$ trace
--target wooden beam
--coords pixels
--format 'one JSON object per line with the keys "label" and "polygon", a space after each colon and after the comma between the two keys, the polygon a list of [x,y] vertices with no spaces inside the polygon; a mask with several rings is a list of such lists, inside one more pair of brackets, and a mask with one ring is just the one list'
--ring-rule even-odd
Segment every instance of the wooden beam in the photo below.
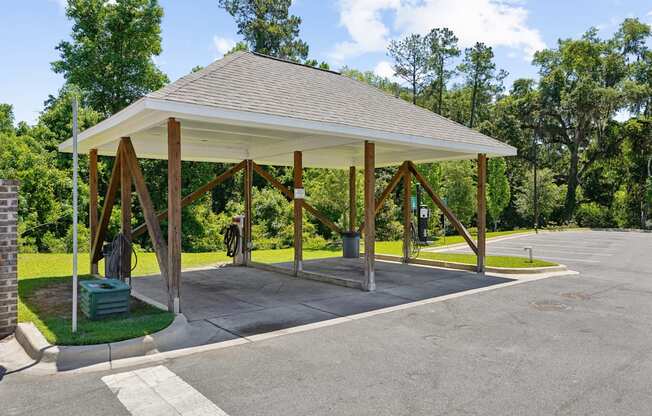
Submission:
{"label": "wooden beam", "polygon": [[122,159],[123,163],[127,163],[143,213],[149,234],[153,244],[159,268],[169,290],[169,284],[167,268],[168,266],[167,251],[167,245],[163,237],[158,219],[155,212],[142,172],[139,166],[138,161],[130,139],[122,142]]}
{"label": "wooden beam", "polygon": [[303,170],[302,163],[302,152],[298,151],[294,151],[294,170],[293,174],[294,178],[294,192],[295,190],[294,206],[294,273],[296,277],[303,269],[302,236],[302,206],[303,198],[296,197],[296,192],[299,190],[303,191],[303,187],[302,174]]}
{"label": "wooden beam", "polygon": [[[242,161],[200,187],[182,199],[181,206],[183,208],[193,203],[203,195],[211,190],[226,180],[230,178],[236,173],[245,167],[245,161]],[[133,230],[133,239],[147,232],[147,228],[146,224],[142,224]],[[157,213],[156,215],[159,221],[163,221],[167,218],[168,210],[164,210]]]}
{"label": "wooden beam", "polygon": [[[253,170],[269,182],[272,186],[278,190],[290,201],[294,199],[292,191],[277,180],[259,165],[253,162]],[[334,223],[325,215],[312,206],[307,201],[303,201],[302,206],[303,209],[311,214],[338,235],[342,233],[342,229]]]}
{"label": "wooden beam", "polygon": [[486,246],[486,186],[487,164],[487,159],[485,154],[478,154],[478,162],[477,166],[478,170],[477,197],[477,228],[478,232],[477,237],[477,271],[482,274],[485,270]]}
{"label": "wooden beam", "polygon": [[364,148],[364,198],[365,228],[364,271],[365,273],[363,285],[365,291],[375,291],[375,194],[375,146],[373,142],[365,141]]}
{"label": "wooden beam", "polygon": [[181,237],[182,233],[181,224],[182,219],[181,190],[181,128],[180,123],[173,118],[169,118],[167,123],[168,143],[168,245],[168,279],[170,283],[168,294],[168,310],[178,314],[180,310],[180,288],[181,266]]}
{"label": "wooden beam", "polygon": [[[90,241],[89,252],[93,253],[93,243],[94,243],[98,228],[98,154],[97,149],[91,149],[89,153],[89,219]],[[90,273],[94,275],[98,274],[98,263],[93,260],[93,256],[92,253],[89,257],[90,261]]]}
{"label": "wooden beam", "polygon": [[[385,201],[391,193],[396,187],[402,178],[404,170],[407,169],[405,163],[400,165],[398,169],[395,173],[390,180],[388,184],[379,197],[375,203],[375,215],[378,215],[382,208]],[[364,232],[364,225],[365,225],[364,221],[360,225],[359,232]]]}
{"label": "wooden beam", "polygon": [[[127,163],[121,163],[120,169],[121,173],[120,207],[121,209],[121,232],[130,243],[124,246],[121,255],[122,260],[120,270],[120,277],[123,281],[130,278],[131,274],[131,243],[132,239],[131,216],[131,196],[132,186],[131,175]],[[127,138],[122,138],[121,141],[125,140]]]}
{"label": "wooden beam", "polygon": [[435,193],[427,181],[418,171],[412,162],[408,162],[408,166],[417,181],[420,182],[426,192],[441,211],[449,220],[456,230],[464,239],[477,256],[478,253],[477,246],[466,229],[439,197]]}
{"label": "wooden beam", "polygon": [[[412,211],[410,202],[411,196],[411,175],[409,169],[403,169],[403,196],[402,200],[403,220],[403,262],[407,264],[410,260],[410,245],[414,243],[411,240],[412,235],[411,230]],[[417,211],[420,209],[417,206]]]}
{"label": "wooden beam", "polygon": [[120,144],[118,148],[107,190],[105,197],[101,215],[98,223],[97,230],[93,243],[91,254],[92,262],[97,263],[102,257],[102,247],[104,239],[108,226],[111,214],[114,204],[120,181],[120,165],[122,162],[122,155],[121,150],[122,144]]}
{"label": "wooden beam", "polygon": [[246,160],[244,179],[244,190],[245,214],[243,230],[243,251],[244,265],[246,266],[250,265],[251,261],[252,230],[252,198],[253,176],[253,160]]}
{"label": "wooden beam", "polygon": [[356,218],[357,214],[356,209],[356,169],[354,165],[349,168],[349,216],[349,232],[354,232],[356,229]]}

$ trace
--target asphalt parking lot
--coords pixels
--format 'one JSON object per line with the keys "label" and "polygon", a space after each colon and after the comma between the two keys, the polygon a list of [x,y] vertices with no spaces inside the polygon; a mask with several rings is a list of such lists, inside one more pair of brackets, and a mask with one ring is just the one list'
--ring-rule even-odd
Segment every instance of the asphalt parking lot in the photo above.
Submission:
{"label": "asphalt parking lot", "polygon": [[[260,415],[650,415],[652,399],[652,234],[604,232],[566,232],[542,234],[489,243],[489,254],[514,254],[525,245],[532,245],[536,257],[560,261],[582,274],[534,281],[267,340],[178,358],[137,368],[125,367],[103,372],[39,376],[25,372],[6,375],[0,383],[0,401],[4,415],[71,415],[188,414],[178,409],[192,402],[206,410],[197,414]],[[133,397],[140,397],[141,408],[134,407]]]}

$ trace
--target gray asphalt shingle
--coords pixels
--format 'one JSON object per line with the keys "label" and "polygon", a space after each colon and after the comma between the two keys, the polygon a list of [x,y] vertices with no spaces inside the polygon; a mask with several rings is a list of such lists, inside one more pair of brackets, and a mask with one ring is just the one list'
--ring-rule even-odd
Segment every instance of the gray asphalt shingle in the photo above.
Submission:
{"label": "gray asphalt shingle", "polygon": [[513,151],[513,147],[417,106],[392,96],[374,87],[334,72],[321,70],[247,52],[236,52],[216,61],[200,71],[190,74],[147,96],[151,98],[209,106],[230,110],[237,110],[328,123],[441,140],[494,147],[500,153]]}

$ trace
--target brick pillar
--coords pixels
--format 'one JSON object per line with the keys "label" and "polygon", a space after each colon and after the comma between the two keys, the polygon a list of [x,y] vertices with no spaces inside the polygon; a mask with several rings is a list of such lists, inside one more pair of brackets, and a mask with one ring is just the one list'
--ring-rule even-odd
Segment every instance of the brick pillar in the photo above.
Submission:
{"label": "brick pillar", "polygon": [[17,323],[17,301],[18,297],[17,274],[17,215],[19,182],[15,180],[6,180],[0,179],[0,339],[13,333]]}

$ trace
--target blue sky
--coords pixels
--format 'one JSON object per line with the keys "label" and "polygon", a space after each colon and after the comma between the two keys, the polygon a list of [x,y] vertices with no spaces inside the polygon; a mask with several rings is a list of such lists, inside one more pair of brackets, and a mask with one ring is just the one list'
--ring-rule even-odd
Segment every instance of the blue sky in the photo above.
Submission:
{"label": "blue sky", "polygon": [[[465,47],[479,39],[495,47],[497,65],[510,72],[508,83],[518,77],[534,77],[536,73],[530,62],[532,51],[554,45],[558,38],[576,37],[592,26],[599,27],[603,36],[610,36],[624,18],[634,16],[652,24],[652,3],[648,0],[454,0],[294,0],[292,12],[302,17],[301,36],[310,46],[310,56],[320,61],[327,61],[336,69],[345,64],[363,70],[372,70],[382,75],[391,76],[390,62],[385,52],[387,42],[411,32],[424,32],[433,27],[448,26],[454,30]],[[65,0],[4,0],[0,23],[0,56],[4,57],[0,69],[0,102],[13,104],[17,121],[35,122],[48,94],[55,94],[62,85],[62,77],[51,72],[49,63],[58,58],[53,46],[69,36],[71,24],[65,17],[63,6]],[[173,80],[185,74],[196,65],[205,65],[220,57],[239,37],[231,17],[217,6],[217,0],[159,0],[165,11],[163,23],[163,52],[155,62]]]}

